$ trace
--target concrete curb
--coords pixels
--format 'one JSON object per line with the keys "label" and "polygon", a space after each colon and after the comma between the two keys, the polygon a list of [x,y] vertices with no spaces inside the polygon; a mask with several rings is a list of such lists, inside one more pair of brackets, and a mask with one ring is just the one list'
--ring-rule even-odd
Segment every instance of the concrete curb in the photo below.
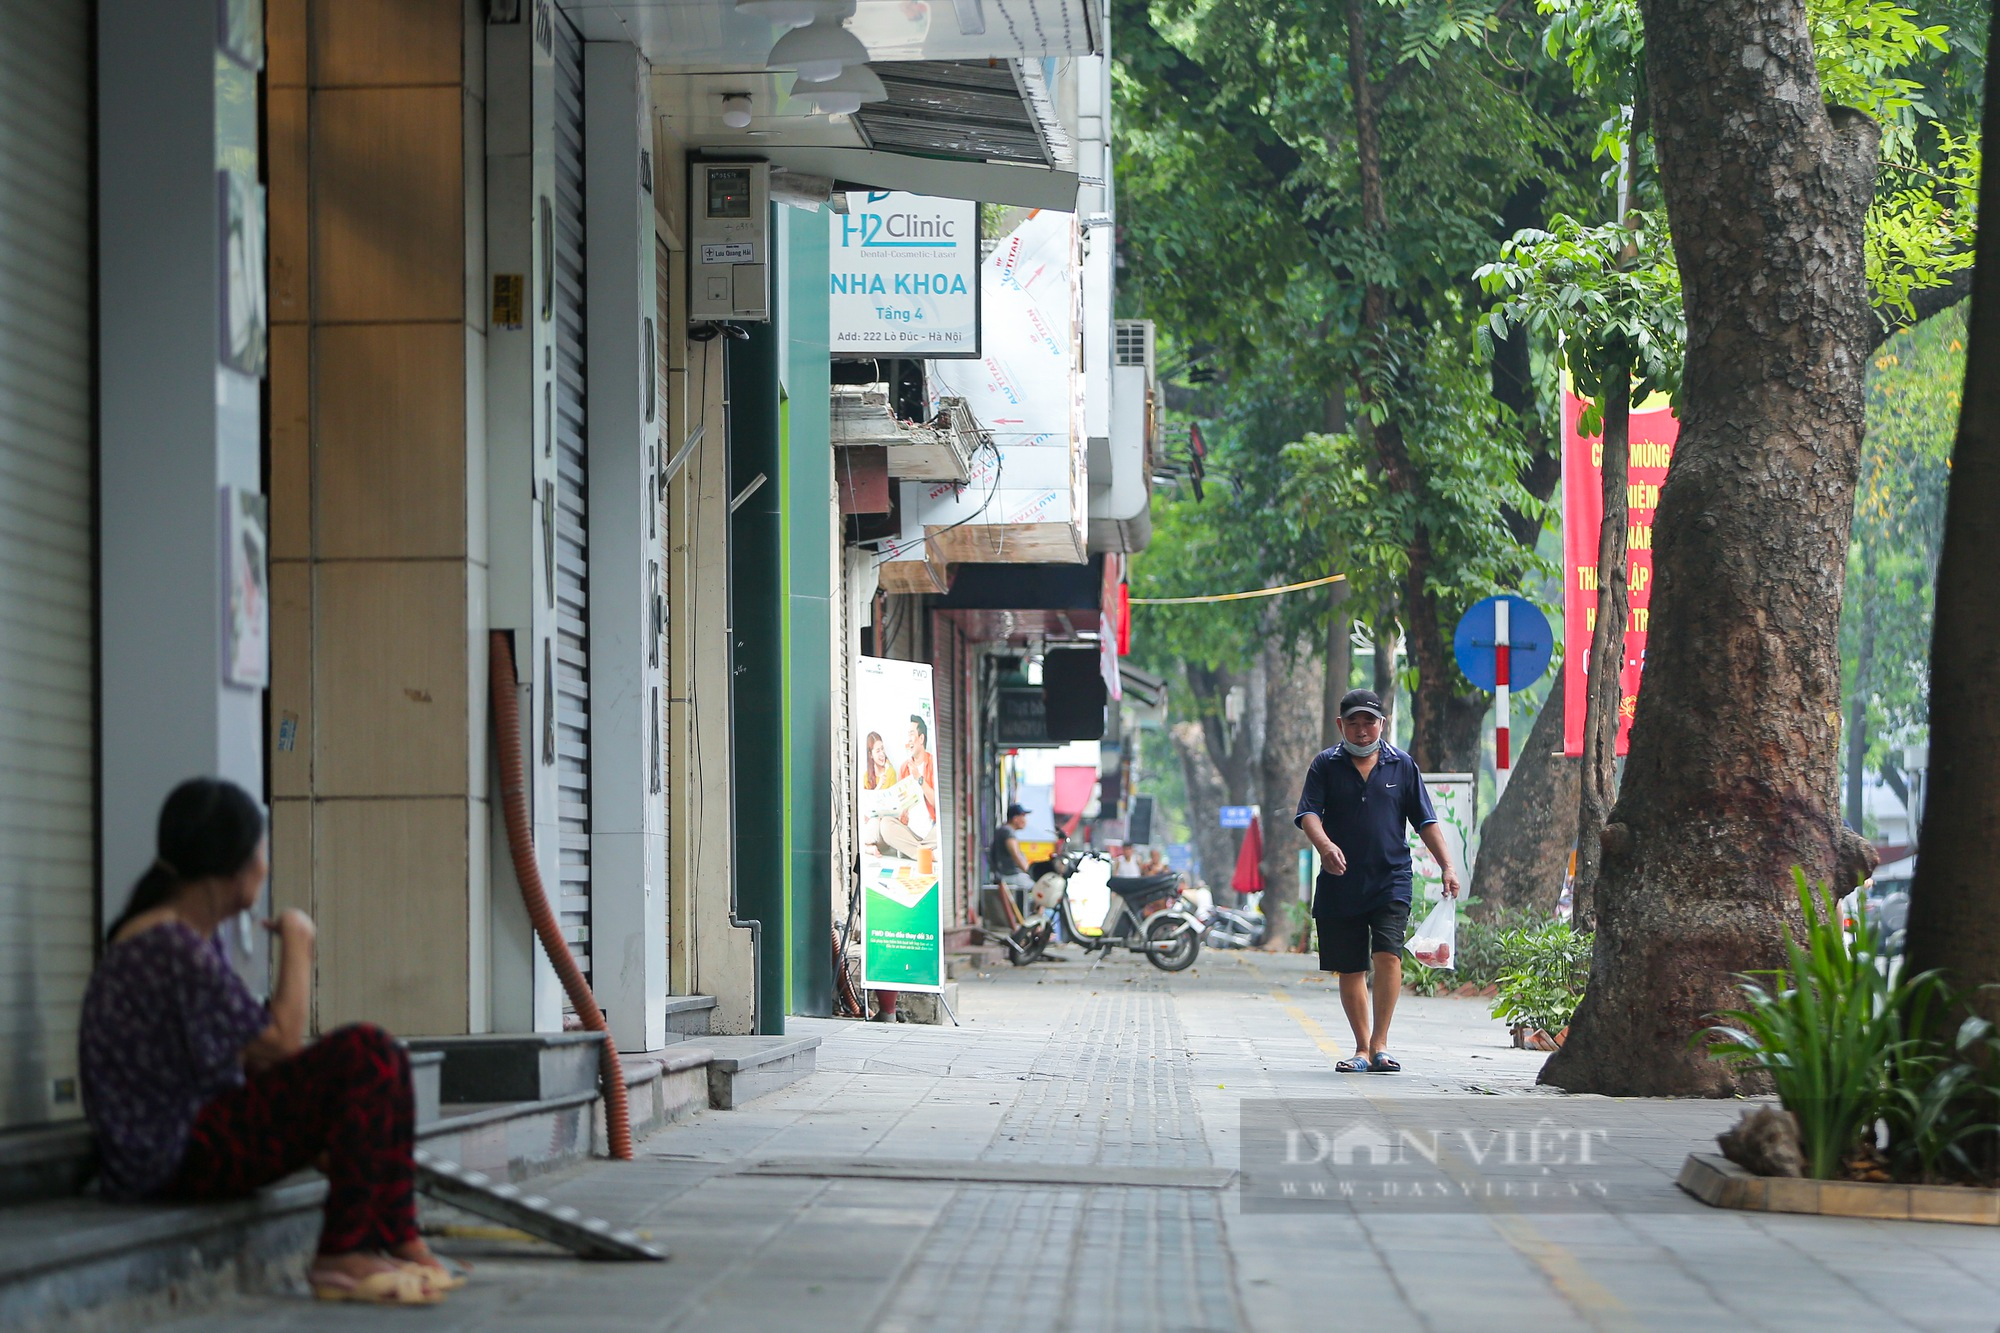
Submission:
{"label": "concrete curb", "polygon": [[2000,1190],[1955,1186],[1901,1185],[1756,1176],[1720,1155],[1697,1153],[1688,1156],[1676,1182],[1681,1189],[1710,1206],[1752,1211],[1781,1212],[1880,1220],[1903,1220],[2000,1226]]}

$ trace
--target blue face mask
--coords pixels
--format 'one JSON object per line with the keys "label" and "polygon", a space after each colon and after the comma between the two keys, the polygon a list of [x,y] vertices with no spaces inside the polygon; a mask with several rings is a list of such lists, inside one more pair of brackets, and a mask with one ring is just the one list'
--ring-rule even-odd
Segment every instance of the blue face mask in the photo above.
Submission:
{"label": "blue face mask", "polygon": [[1358,757],[1367,757],[1375,754],[1380,748],[1382,741],[1379,735],[1376,740],[1365,745],[1360,745],[1350,740],[1343,741],[1343,747],[1348,754]]}

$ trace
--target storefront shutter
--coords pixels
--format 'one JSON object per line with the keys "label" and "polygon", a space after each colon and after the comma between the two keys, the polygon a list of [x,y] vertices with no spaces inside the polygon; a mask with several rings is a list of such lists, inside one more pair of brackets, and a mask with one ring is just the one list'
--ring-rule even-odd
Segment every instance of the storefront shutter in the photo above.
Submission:
{"label": "storefront shutter", "polygon": [[556,733],[561,882],[558,911],[563,933],[587,979],[590,974],[590,686],[588,622],[586,407],[583,50],[580,36],[559,11],[553,15],[553,49],[555,72],[555,181],[554,224],[556,357],[555,442],[557,459],[556,592]]}
{"label": "storefront shutter", "polygon": [[0,1128],[77,1116],[76,1017],[95,954],[91,371],[90,6],[77,0],[11,6],[0,39],[0,302],[0,1053]]}
{"label": "storefront shutter", "polygon": [[962,836],[959,795],[962,761],[960,750],[960,706],[956,668],[961,634],[947,616],[937,614],[933,642],[933,688],[938,736],[932,742],[937,759],[940,819],[944,827],[940,842],[940,872],[945,890],[949,925],[967,920],[965,876],[958,845]]}

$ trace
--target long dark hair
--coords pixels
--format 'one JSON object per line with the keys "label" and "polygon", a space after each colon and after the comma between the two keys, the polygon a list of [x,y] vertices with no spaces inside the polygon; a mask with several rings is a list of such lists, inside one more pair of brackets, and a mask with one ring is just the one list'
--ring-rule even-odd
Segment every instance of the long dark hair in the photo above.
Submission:
{"label": "long dark hair", "polygon": [[[866,759],[866,770],[865,785],[871,789],[875,787],[880,772],[875,757],[876,747],[880,746],[886,756],[887,752],[886,745],[880,732],[871,731],[867,736],[864,744]],[[893,770],[893,760],[884,767]]]}
{"label": "long dark hair", "polygon": [[203,777],[186,780],[172,791],[162,807],[157,827],[155,860],[135,884],[125,908],[106,933],[109,941],[132,919],[165,903],[182,883],[202,878],[236,876],[251,860],[266,829],[262,808],[245,790],[227,780]]}

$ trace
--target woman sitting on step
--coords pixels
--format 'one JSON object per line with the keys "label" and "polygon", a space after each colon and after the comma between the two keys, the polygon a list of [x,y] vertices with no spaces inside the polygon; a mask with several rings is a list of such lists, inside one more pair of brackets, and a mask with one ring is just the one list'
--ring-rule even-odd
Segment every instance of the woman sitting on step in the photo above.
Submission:
{"label": "woman sitting on step", "polygon": [[173,790],[159,815],[157,854],[110,933],[83,1002],[80,1050],[85,1111],[96,1135],[105,1198],[211,1200],[241,1197],[305,1167],[319,1165],[330,1182],[318,1250],[307,1277],[317,1298],[391,1304],[432,1304],[457,1283],[417,1234],[414,1199],[414,1110],[407,1053],[381,1028],[357,1023],[305,1043],[315,929],[306,913],[289,909],[264,926],[278,938],[278,981],[268,1005],[255,999],[233,969],[217,929],[257,904],[268,870],[264,815],[253,798],[232,783],[201,777]]}

